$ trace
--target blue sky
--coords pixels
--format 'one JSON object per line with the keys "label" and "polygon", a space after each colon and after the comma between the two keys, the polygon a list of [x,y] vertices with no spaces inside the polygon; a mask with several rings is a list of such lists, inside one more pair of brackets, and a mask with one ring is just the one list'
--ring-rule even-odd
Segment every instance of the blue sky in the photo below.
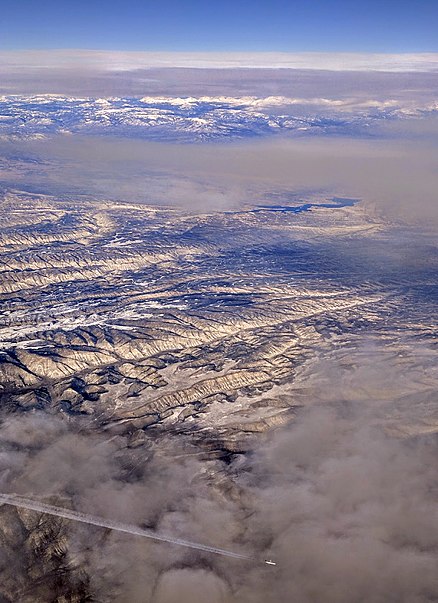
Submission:
{"label": "blue sky", "polygon": [[0,49],[73,48],[128,50],[219,51],[355,51],[378,52],[417,52],[438,50],[438,0],[420,0],[407,2],[402,0],[350,0],[270,0],[255,1],[243,0],[189,0],[185,2],[174,0],[129,0],[125,2],[118,0],[10,0],[1,3],[0,20]]}

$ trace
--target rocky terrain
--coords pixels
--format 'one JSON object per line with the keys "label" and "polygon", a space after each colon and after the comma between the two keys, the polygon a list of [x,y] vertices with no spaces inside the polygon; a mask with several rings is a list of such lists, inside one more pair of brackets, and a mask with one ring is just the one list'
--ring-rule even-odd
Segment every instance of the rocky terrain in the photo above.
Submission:
{"label": "rocky terrain", "polygon": [[[271,387],[294,381],[295,369],[322,349],[333,346],[337,339],[363,330],[387,329],[387,316],[397,315],[403,321],[402,305],[422,287],[423,304],[427,303],[434,265],[406,290],[406,275],[377,256],[373,276],[362,273],[369,244],[384,249],[391,232],[378,217],[368,215],[360,203],[319,199],[312,205],[249,207],[241,211],[191,215],[172,208],[87,201],[77,202],[15,192],[3,196],[0,247],[2,312],[0,317],[2,409],[42,409],[52,413],[89,416],[94,424],[115,433],[130,433],[134,439],[152,426],[185,429],[221,443],[230,452],[244,446],[244,435],[285,422],[294,405],[268,400]],[[423,336],[431,330],[427,314],[410,329]],[[358,257],[339,257],[354,237]]]}
{"label": "rocky terrain", "polygon": [[[387,362],[404,376],[392,384],[380,384],[381,420],[389,432],[406,438],[435,432],[438,425],[434,400],[436,392],[436,326],[432,321],[436,290],[437,251],[432,239],[418,240],[407,226],[391,223],[359,201],[322,196],[208,213],[192,213],[170,207],[80,198],[57,197],[10,190],[4,192],[0,206],[0,370],[2,419],[44,415],[93,435],[116,440],[124,455],[122,479],[157,447],[157,442],[173,442],[203,460],[212,473],[215,497],[241,497],[232,480],[224,477],[224,465],[250,448],[255,436],[289,423],[310,400],[324,397],[324,379],[315,368],[320,358],[334,358],[346,376],[360,364],[358,342],[384,350],[379,363]],[[82,601],[93,600],[82,556],[70,554],[65,522],[4,506],[1,510],[2,588],[3,601]],[[422,394],[422,404],[408,412],[410,396]],[[16,439],[7,450],[29,449],[25,442]],[[23,550],[18,570],[7,561]],[[422,354],[411,351],[421,341]]]}
{"label": "rocky terrain", "polygon": [[[312,240],[317,248],[319,237],[367,236],[382,229],[377,220],[366,219],[360,206],[321,203],[297,213],[276,207],[192,216],[173,209],[124,204],[60,201],[11,193],[4,198],[3,209],[6,220],[1,235],[2,266],[0,288],[2,296],[1,337],[1,374],[3,407],[87,415],[107,430],[137,434],[153,425],[180,428],[189,424],[192,431],[214,433],[226,449],[235,450],[244,445],[242,433],[260,431],[287,420],[290,404],[260,404],[260,395],[275,386],[293,380],[294,371],[315,348],[325,344],[328,322],[368,324],[397,303],[391,290],[374,288],[368,283],[335,283],[332,262],[327,258],[327,280],[316,275],[318,256],[308,250]],[[279,249],[275,242],[276,228],[287,234],[287,243]]]}
{"label": "rocky terrain", "polygon": [[[31,513],[11,508],[3,507],[1,511],[2,530],[1,539],[2,559],[0,569],[2,577],[1,593],[3,601],[20,601],[25,602],[40,601],[79,602],[91,600],[89,596],[89,581],[85,572],[74,566],[67,557],[68,541],[66,527],[61,520],[57,521],[46,515]],[[15,562],[20,559],[19,565]]]}

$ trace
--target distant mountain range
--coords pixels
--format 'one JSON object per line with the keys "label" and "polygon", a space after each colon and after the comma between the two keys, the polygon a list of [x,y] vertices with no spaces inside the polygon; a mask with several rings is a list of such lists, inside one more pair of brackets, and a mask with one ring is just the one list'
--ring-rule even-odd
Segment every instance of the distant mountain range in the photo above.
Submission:
{"label": "distant mountain range", "polygon": [[438,102],[420,105],[405,101],[389,100],[382,101],[349,98],[340,100],[321,98],[289,98],[281,96],[272,96],[264,98],[249,97],[143,97],[81,98],[56,95],[12,95],[0,97],[0,139],[30,139],[48,137],[59,134],[113,135],[158,140],[194,141],[199,140],[241,138],[279,134],[305,135],[314,134],[360,135],[368,136],[368,127],[377,120],[415,117],[420,115],[436,113],[438,109]]}

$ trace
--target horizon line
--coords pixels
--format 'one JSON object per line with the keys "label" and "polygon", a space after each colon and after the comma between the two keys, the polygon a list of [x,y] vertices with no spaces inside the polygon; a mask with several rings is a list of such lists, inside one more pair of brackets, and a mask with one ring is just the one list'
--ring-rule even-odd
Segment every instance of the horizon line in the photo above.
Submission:
{"label": "horizon line", "polygon": [[116,70],[127,71],[144,68],[240,68],[299,69],[345,71],[382,71],[403,72],[418,71],[429,72],[438,70],[438,52],[427,51],[423,52],[369,52],[347,51],[194,51],[130,50],[106,50],[79,48],[39,49],[0,50],[0,68],[63,68],[85,66],[112,71]]}

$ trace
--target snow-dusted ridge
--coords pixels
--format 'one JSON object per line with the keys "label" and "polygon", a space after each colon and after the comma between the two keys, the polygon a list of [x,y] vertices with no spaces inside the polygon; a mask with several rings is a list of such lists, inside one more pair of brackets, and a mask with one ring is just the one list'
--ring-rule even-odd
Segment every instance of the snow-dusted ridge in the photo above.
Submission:
{"label": "snow-dusted ridge", "polygon": [[35,139],[61,134],[115,135],[162,140],[191,140],[263,136],[275,133],[317,133],[360,134],[362,129],[377,120],[413,117],[436,112],[438,108],[438,100],[418,102],[411,99],[375,98],[326,98],[322,97],[306,98],[279,96],[258,97],[254,96],[191,96],[183,97],[161,96],[91,98],[49,94],[32,95],[0,95],[0,137],[12,139],[18,138]]}

